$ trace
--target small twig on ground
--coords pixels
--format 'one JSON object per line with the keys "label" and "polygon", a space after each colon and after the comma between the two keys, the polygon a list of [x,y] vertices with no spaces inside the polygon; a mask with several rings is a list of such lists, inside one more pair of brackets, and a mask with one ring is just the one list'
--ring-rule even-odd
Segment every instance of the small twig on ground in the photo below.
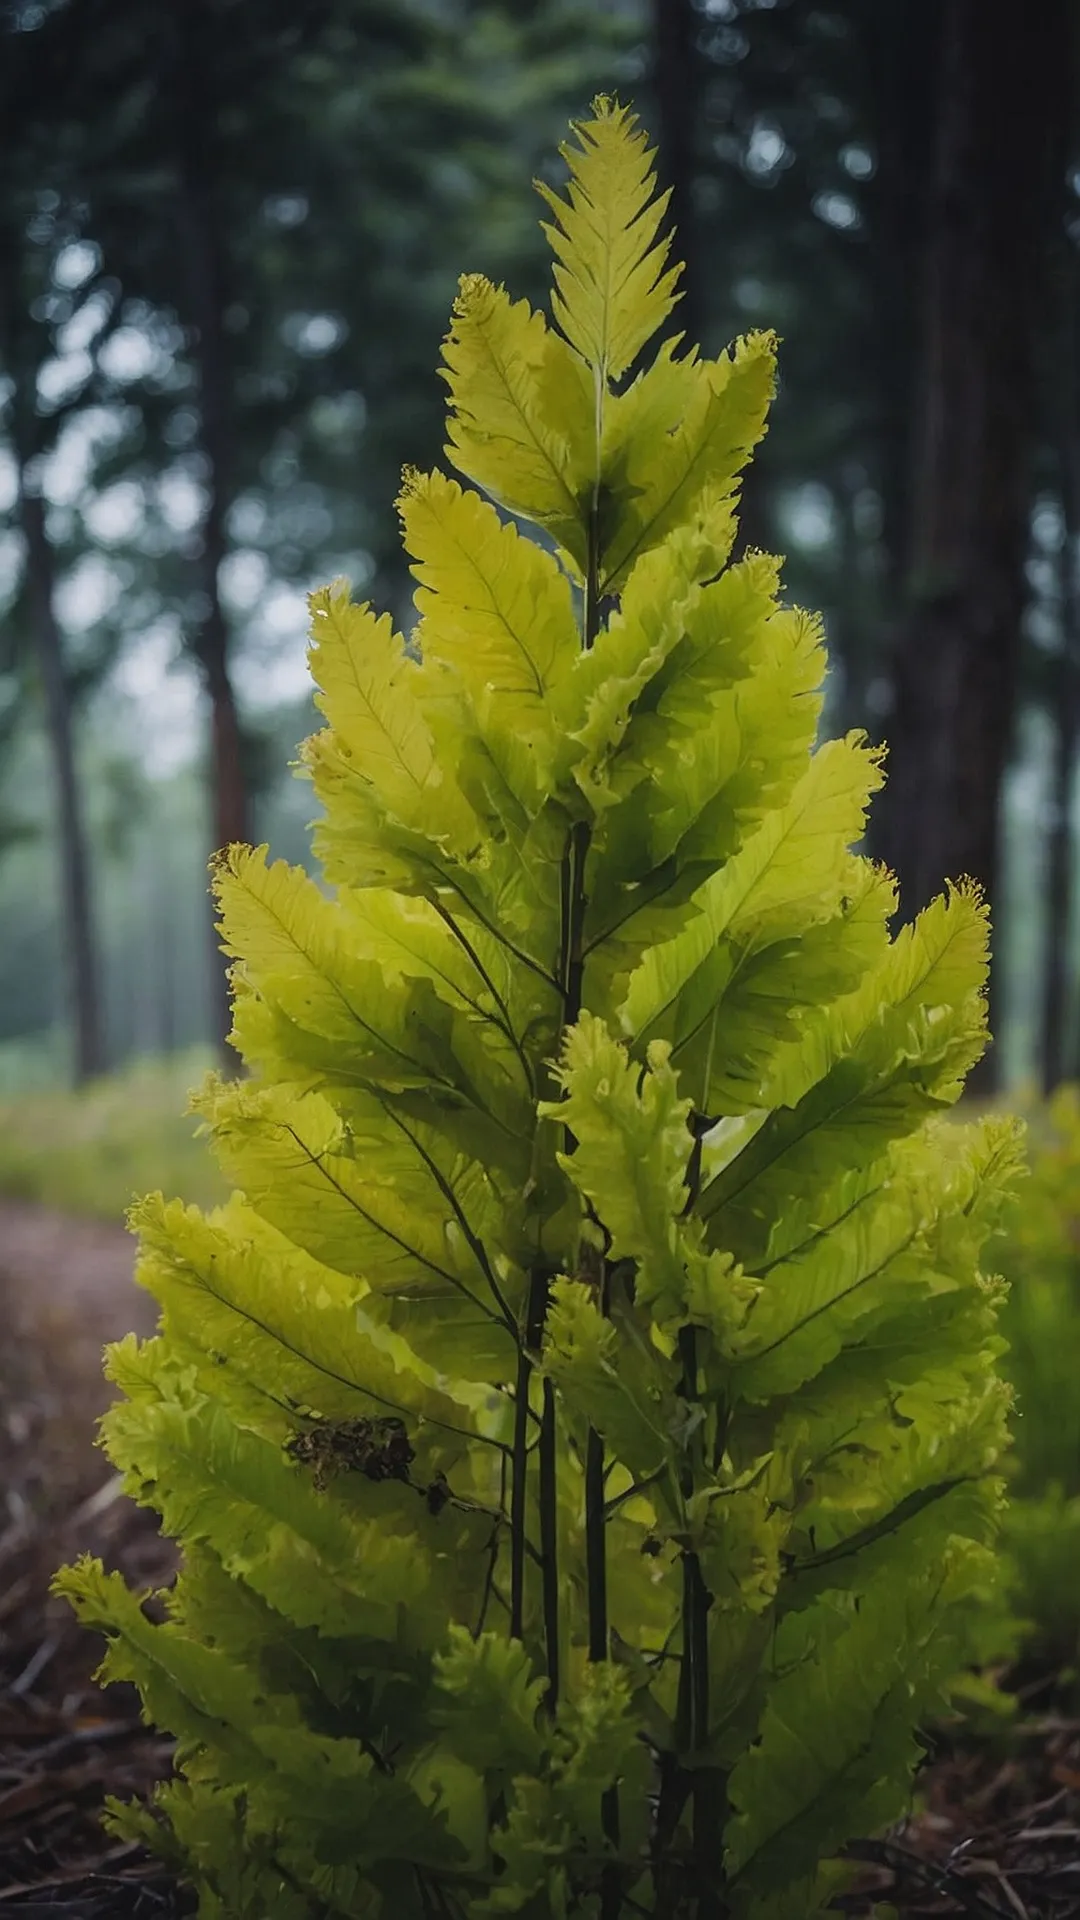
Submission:
{"label": "small twig on ground", "polygon": [[1005,1910],[996,1901],[991,1902],[967,1881],[947,1866],[925,1859],[893,1840],[859,1841],[845,1850],[849,1858],[889,1867],[895,1876],[903,1877],[937,1893],[947,1894],[967,1913],[977,1916],[979,1920],[1010,1920]]}

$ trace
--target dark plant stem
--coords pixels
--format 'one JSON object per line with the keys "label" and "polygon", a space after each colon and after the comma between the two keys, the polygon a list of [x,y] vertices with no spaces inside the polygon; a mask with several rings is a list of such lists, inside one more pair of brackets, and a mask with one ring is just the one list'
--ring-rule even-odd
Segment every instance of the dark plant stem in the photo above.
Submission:
{"label": "dark plant stem", "polygon": [[[556,1708],[560,1689],[557,1450],[556,1407],[553,1384],[544,1380],[537,1456],[542,1606],[548,1684],[546,1702],[550,1712]],[[542,1343],[549,1296],[550,1274],[538,1268],[531,1279],[524,1341],[518,1360],[511,1523],[512,1545],[511,1610],[512,1630],[521,1638],[524,1612],[524,1548],[527,1472],[526,1426],[530,1377]],[[558,976],[562,1002],[561,1033],[574,1024],[580,1014],[584,963],[583,932],[586,901],[584,874],[590,836],[588,822],[578,820],[571,828],[563,866],[562,923]],[[595,604],[595,562],[590,562],[589,571]],[[586,645],[590,643],[586,616]]]}
{"label": "dark plant stem", "polygon": [[558,1702],[560,1683],[558,1547],[557,1532],[557,1467],[555,1394],[552,1382],[545,1378],[543,1385],[542,1415],[538,1449],[539,1505],[542,1594],[548,1676],[546,1701],[549,1711],[554,1712]]}
{"label": "dark plant stem", "polygon": [[[560,1683],[559,1627],[557,1442],[555,1393],[551,1380],[544,1380],[540,1432],[537,1452],[542,1594],[548,1683],[546,1702],[552,1712],[557,1705]],[[562,1032],[575,1023],[580,1012],[583,969],[582,936],[585,909],[584,866],[589,844],[589,824],[579,821],[572,826],[564,869],[563,898],[563,930],[559,973],[563,1002]],[[541,1349],[549,1295],[549,1274],[534,1274],[530,1295],[524,1364],[519,1364],[518,1417],[520,1421],[522,1396],[527,1397],[532,1358]],[[521,1475],[515,1474],[515,1501],[519,1482],[523,1490],[527,1466],[523,1455]],[[524,1526],[524,1495],[521,1491],[521,1522]]]}
{"label": "dark plant stem", "polygon": [[510,1624],[511,1638],[523,1639],[524,1609],[524,1579],[525,1557],[529,1395],[532,1361],[523,1343],[519,1349],[515,1393],[515,1414],[513,1439],[510,1520],[511,1549]]}
{"label": "dark plant stem", "polygon": [[[603,1438],[591,1425],[587,1435],[585,1477],[585,1519],[589,1660],[595,1663],[610,1659],[606,1554],[605,1460]],[[568,960],[565,979],[564,1019],[567,1026],[576,1021],[581,1010],[585,956],[584,923],[587,898],[583,875],[591,836],[587,822],[577,822],[571,835],[571,873]],[[595,493],[590,523],[583,614],[583,645],[586,651],[594,646],[600,621],[599,560],[599,497]],[[600,1920],[617,1920],[622,1907],[621,1875],[615,1860],[605,1865],[601,1878]],[[614,1855],[620,1843],[619,1787],[612,1783],[601,1796],[601,1822],[603,1834]],[[600,1311],[609,1313],[609,1273],[604,1259],[599,1294]],[[598,395],[598,416],[603,395]]]}
{"label": "dark plant stem", "polygon": [[[605,1864],[601,1873],[600,1898],[600,1920],[618,1920],[623,1904],[622,1873],[616,1860]],[[612,1784],[601,1794],[601,1823],[605,1838],[614,1851],[618,1849],[620,1838],[619,1792],[617,1784]]]}
{"label": "dark plant stem", "polygon": [[[722,1770],[704,1763],[710,1740],[710,1692],[708,1618],[712,1597],[705,1582],[698,1553],[685,1548],[683,1558],[683,1666],[680,1678],[678,1732],[679,1746],[694,1758],[690,1788],[693,1796],[693,1844],[698,1920],[723,1920],[728,1911],[723,1888],[724,1787]],[[679,1333],[679,1351],[683,1372],[680,1392],[689,1402],[699,1398],[697,1336],[693,1326],[684,1326]],[[694,1120],[695,1142],[688,1169],[688,1212],[696,1199],[701,1173],[701,1143],[705,1122]],[[691,1496],[694,1484],[693,1469],[688,1460],[681,1476],[684,1499]]]}
{"label": "dark plant stem", "polygon": [[[681,1662],[676,1706],[674,1752],[659,1754],[660,1783],[652,1845],[657,1920],[670,1920],[681,1902],[681,1889],[670,1853],[687,1800],[693,1795],[693,1836],[699,1917],[722,1920],[721,1888],[722,1862],[722,1795],[717,1791],[719,1776],[706,1784],[700,1769],[682,1766],[678,1756],[698,1752],[707,1742],[710,1711],[707,1618],[711,1598],[705,1586],[698,1555],[685,1549],[682,1558],[683,1593]],[[694,1141],[687,1167],[687,1196],[683,1217],[691,1215],[700,1191],[704,1135],[710,1123],[704,1114],[693,1114],[691,1121]],[[695,1328],[686,1325],[679,1333],[679,1354],[683,1370],[679,1391],[688,1400],[697,1398],[698,1360]],[[692,1466],[687,1460],[680,1475],[680,1489],[684,1499],[692,1497],[694,1483]]]}
{"label": "dark plant stem", "polygon": [[[599,1433],[591,1426],[588,1432],[585,1471],[586,1551],[589,1646],[589,1661],[598,1662],[610,1659],[606,1555],[606,1514],[604,1445]],[[617,1865],[613,1862],[604,1867],[601,1878],[600,1920],[617,1920],[622,1901],[621,1878]],[[604,1836],[613,1852],[617,1852],[620,1839],[620,1820],[618,1787],[612,1784],[603,1792],[601,1800],[601,1823]],[[608,1275],[605,1261],[600,1301],[602,1312],[608,1312]]]}
{"label": "dark plant stem", "polygon": [[584,873],[592,833],[587,821],[582,820],[574,823],[570,831],[564,892],[566,917],[562,974],[563,1018],[563,1032],[576,1023],[581,1011],[585,957],[584,946],[584,923],[587,900],[584,884]]}
{"label": "dark plant stem", "polygon": [[472,942],[439,899],[435,897],[431,903],[448,930],[461,946],[492,998],[497,1010],[496,1024],[505,1035],[518,1058],[529,1094],[535,1096],[535,1080],[531,1064],[513,1027],[508,1008]]}
{"label": "dark plant stem", "polygon": [[601,1436],[591,1427],[588,1434],[585,1469],[586,1537],[586,1561],[588,1604],[589,1658],[596,1663],[609,1658],[605,1540],[602,1528],[588,1523],[599,1510],[602,1514],[604,1498],[604,1449]]}
{"label": "dark plant stem", "polygon": [[[606,1524],[608,1513],[605,1484],[605,1454],[602,1436],[591,1426],[587,1438],[585,1469],[586,1557],[589,1661],[600,1662],[610,1659],[606,1552]],[[606,1316],[610,1309],[610,1270],[606,1258],[601,1262],[598,1298],[599,1311]],[[607,1819],[604,1826],[608,1839],[617,1844],[618,1836],[618,1811],[616,1798],[612,1812],[613,1830],[609,1831]]]}
{"label": "dark plant stem", "polygon": [[[524,1636],[529,1397],[532,1374],[542,1346],[551,1275],[539,1267],[532,1273],[517,1367],[510,1522],[511,1542],[511,1634],[520,1639]],[[546,1707],[554,1713],[560,1690],[557,1443],[556,1402],[553,1382],[544,1379],[537,1458],[542,1605],[547,1675]],[[558,984],[562,1000],[561,1037],[577,1022],[582,1009],[585,954],[584,930],[587,901],[585,874],[592,830],[585,819],[571,824],[563,866]],[[588,1434],[585,1480],[587,1570],[590,1660],[609,1658],[607,1608],[604,1479],[604,1450],[601,1435],[591,1427]],[[594,500],[590,521],[584,602],[583,647],[593,646],[599,626],[598,553],[598,502]],[[613,1863],[603,1869],[600,1920],[618,1920],[622,1900],[618,1869]],[[619,1841],[618,1787],[610,1786],[602,1796],[601,1813],[604,1835],[614,1849]],[[567,1129],[565,1150],[572,1152],[576,1143]]]}
{"label": "dark plant stem", "polygon": [[[684,1552],[682,1559],[682,1642],[674,1728],[674,1751],[661,1751],[658,1756],[659,1790],[651,1846],[656,1920],[673,1920],[677,1911],[682,1912],[682,1878],[672,1849],[684,1810],[694,1788],[695,1773],[681,1764],[679,1758],[693,1747],[694,1709],[694,1683],[693,1640],[688,1626],[695,1612],[696,1598],[691,1562],[697,1558]],[[685,1471],[681,1478],[681,1488],[686,1498],[688,1481]]]}
{"label": "dark plant stem", "polygon": [[[693,1794],[693,1843],[698,1884],[698,1920],[720,1920],[727,1911],[723,1896],[723,1779],[719,1768],[699,1762],[694,1771]],[[710,1701],[708,1641],[708,1612],[713,1600],[704,1583],[698,1555],[688,1555],[688,1586],[693,1602],[687,1634],[692,1643],[691,1673],[692,1747],[698,1757],[708,1750]]]}
{"label": "dark plant stem", "polygon": [[[501,1478],[499,1504],[492,1531],[488,1552],[488,1561],[481,1603],[473,1636],[474,1640],[479,1638],[484,1629],[489,1603],[495,1588],[495,1576],[498,1560],[501,1530],[504,1523],[507,1479],[507,1458],[504,1453],[501,1464]],[[522,1527],[522,1540],[525,1535]],[[516,1637],[521,1638],[520,1630]]]}
{"label": "dark plant stem", "polygon": [[[530,1275],[524,1332],[520,1340],[515,1391],[515,1417],[512,1450],[512,1475],[510,1521],[511,1545],[511,1578],[510,1631],[513,1638],[524,1638],[524,1574],[527,1545],[528,1426],[530,1415],[530,1390],[536,1355],[540,1346],[549,1297],[550,1272],[538,1265]],[[546,1564],[543,1582],[545,1635],[550,1685],[552,1664],[558,1673],[558,1613],[549,1609]],[[540,1422],[539,1457],[543,1481],[545,1423],[550,1424],[546,1396]],[[545,1502],[541,1485],[541,1561],[547,1554],[544,1530]],[[557,1599],[557,1567],[554,1586]]]}
{"label": "dark plant stem", "polygon": [[[564,1009],[563,1032],[578,1020],[582,1007],[585,958],[584,924],[587,905],[585,869],[592,833],[587,821],[577,821],[572,828],[568,848],[562,967]],[[604,1552],[604,1457],[602,1437],[591,1426],[588,1434],[586,1464],[586,1516],[590,1659],[597,1660],[608,1658],[606,1615],[606,1564]],[[583,651],[589,651],[594,646],[600,620],[598,512],[598,497],[595,491],[589,529],[583,608]],[[608,1312],[608,1280],[604,1261],[599,1303],[603,1314]],[[570,1129],[566,1129],[566,1151],[572,1153],[577,1145]],[[600,391],[598,387],[597,437],[600,433]]]}

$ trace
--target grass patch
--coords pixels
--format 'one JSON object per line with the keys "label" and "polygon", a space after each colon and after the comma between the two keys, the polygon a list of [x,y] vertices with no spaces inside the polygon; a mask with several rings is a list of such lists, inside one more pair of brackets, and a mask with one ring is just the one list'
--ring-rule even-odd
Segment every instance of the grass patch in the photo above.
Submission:
{"label": "grass patch", "polygon": [[35,1201],[77,1214],[119,1221],[134,1198],[155,1188],[205,1206],[217,1204],[227,1192],[205,1141],[195,1138],[196,1120],[185,1111],[189,1092],[213,1062],[208,1050],[194,1050],[163,1059],[145,1059],[78,1090],[39,1090],[0,1100],[0,1194]]}

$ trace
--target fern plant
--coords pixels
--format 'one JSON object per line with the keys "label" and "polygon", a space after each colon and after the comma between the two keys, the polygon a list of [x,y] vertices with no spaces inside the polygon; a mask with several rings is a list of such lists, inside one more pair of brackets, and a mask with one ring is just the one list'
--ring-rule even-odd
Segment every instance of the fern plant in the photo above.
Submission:
{"label": "fern plant", "polygon": [[957,886],[892,938],[893,881],[855,851],[881,759],[857,734],[815,748],[824,660],[819,622],[778,602],[779,562],[753,551],[732,562],[737,476],[762,431],[774,380],[774,338],[757,333],[712,362],[668,336],[643,371],[636,362],[673,313],[678,287],[646,139],[628,110],[601,99],[566,149],[567,189],[547,190],[555,325],[479,277],[463,279],[445,347],[449,459],[480,494],[441,473],[407,473],[399,509],[418,584],[414,644],[339,584],[314,595],[312,667],[327,723],[304,753],[324,814],[316,839],[333,896],[259,850],[229,848],[215,872],[246,1078],[197,1097],[235,1197],[209,1215],[154,1196],[136,1208],[141,1280],[162,1306],[157,1337],[112,1348],[109,1373],[125,1395],[104,1422],[107,1453],[185,1549],[180,1580],[155,1611],[91,1561],[59,1577],[83,1619],[109,1636],[104,1676],[135,1681],[151,1719],[177,1734],[177,1773],[152,1810],[113,1808],[114,1823],[173,1857],[199,1889],[202,1920],[619,1915],[808,1920],[832,1895],[841,1844],[894,1815],[920,1752],[914,1728],[954,1669],[966,1596],[986,1582],[1005,1396],[995,1374],[997,1289],[977,1261],[1018,1147],[1010,1122],[943,1120],[984,1040],[985,913],[972,887]]}

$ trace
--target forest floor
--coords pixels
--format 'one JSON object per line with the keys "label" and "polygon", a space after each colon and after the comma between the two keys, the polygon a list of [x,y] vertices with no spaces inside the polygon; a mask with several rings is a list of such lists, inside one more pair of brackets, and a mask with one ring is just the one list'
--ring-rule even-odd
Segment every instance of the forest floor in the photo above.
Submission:
{"label": "forest floor", "polygon": [[[132,1283],[132,1242],[121,1228],[26,1203],[0,1200],[0,1802],[0,1911],[27,1920],[175,1920],[192,1909],[161,1868],[138,1848],[120,1844],[100,1827],[104,1797],[143,1795],[170,1769],[171,1744],[141,1724],[136,1694],[126,1685],[98,1691],[92,1678],[102,1647],[47,1590],[55,1568],[88,1550],[144,1588],[168,1583],[175,1562],[149,1515],[127,1501],[94,1442],[95,1423],[111,1396],[101,1370],[101,1346],[130,1330],[151,1331],[155,1306]],[[840,1903],[847,1916],[896,1915],[901,1920],[968,1914],[987,1920],[1077,1920],[1080,1915],[1080,1719],[1065,1709],[1056,1675],[1026,1674],[1018,1717],[983,1735],[942,1730],[918,1783],[918,1811],[886,1837],[850,1850],[861,1865],[863,1890]]]}
{"label": "forest floor", "polygon": [[133,1243],[122,1227],[70,1217],[28,1203],[0,1201],[0,1600],[0,1911],[43,1920],[167,1920],[185,1910],[165,1873],[140,1850],[109,1838],[99,1820],[106,1795],[143,1795],[170,1769],[171,1743],[142,1726],[136,1693],[127,1685],[98,1690],[91,1677],[102,1652],[100,1638],[79,1627],[69,1607],[47,1591],[55,1568],[84,1552],[92,1552],[142,1586],[160,1585],[172,1575],[172,1557],[152,1519],[120,1494],[117,1478],[94,1444],[96,1421],[112,1396],[100,1363],[103,1344],[133,1329],[145,1334],[154,1326],[155,1304],[132,1283]]}

